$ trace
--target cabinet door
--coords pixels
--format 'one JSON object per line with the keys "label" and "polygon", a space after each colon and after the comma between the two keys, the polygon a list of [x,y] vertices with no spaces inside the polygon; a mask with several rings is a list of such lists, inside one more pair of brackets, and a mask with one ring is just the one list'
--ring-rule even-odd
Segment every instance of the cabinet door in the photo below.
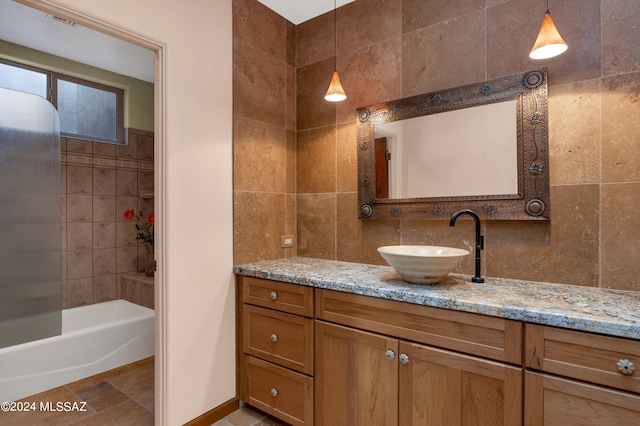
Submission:
{"label": "cabinet door", "polygon": [[522,390],[523,374],[522,369],[501,363],[468,356],[453,352],[400,341],[399,390],[399,422],[401,426],[413,425],[446,426],[469,425],[516,426],[522,424]]}
{"label": "cabinet door", "polygon": [[396,426],[398,422],[398,370],[397,355],[398,341],[387,337],[327,323],[316,321],[316,370],[315,383],[316,401],[315,412],[316,426]]}
{"label": "cabinet door", "polygon": [[635,426],[640,425],[640,396],[625,392],[556,377],[550,375],[527,372],[525,380],[526,387],[525,394],[526,401],[525,408],[525,426],[561,425],[598,426],[608,425],[623,426]]}

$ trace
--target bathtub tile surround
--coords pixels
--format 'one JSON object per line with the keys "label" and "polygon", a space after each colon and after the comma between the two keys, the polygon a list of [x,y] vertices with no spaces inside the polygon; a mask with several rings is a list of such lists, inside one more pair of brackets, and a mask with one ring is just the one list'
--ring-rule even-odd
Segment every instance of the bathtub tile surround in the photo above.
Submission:
{"label": "bathtub tile surround", "polygon": [[22,399],[21,401],[47,402],[67,401],[71,403],[86,401],[87,412],[48,412],[44,411],[0,413],[0,426],[23,425],[91,425],[110,424],[138,426],[154,424],[154,356],[139,361]]}
{"label": "bathtub tile surround", "polygon": [[[381,264],[385,261],[374,251],[379,246],[397,244],[439,244],[467,248],[466,242],[454,236],[445,221],[361,221],[357,219],[357,170],[354,114],[357,107],[546,66],[549,71],[549,138],[552,215],[549,223],[483,222],[488,249],[483,253],[483,276],[640,291],[640,247],[632,242],[637,240],[640,219],[634,212],[640,203],[640,159],[637,136],[640,132],[635,114],[640,88],[640,35],[633,25],[640,20],[640,10],[634,0],[568,0],[554,5],[553,17],[571,48],[562,56],[546,61],[532,61],[527,56],[539,28],[542,4],[525,0],[441,2],[417,0],[360,0],[338,8],[337,61],[349,98],[336,106],[322,100],[333,64],[333,12],[293,26],[255,0],[234,0],[234,32],[236,102],[234,118],[236,129],[234,148],[236,167],[243,170],[242,180],[234,182],[236,216],[234,250],[236,264],[295,256]],[[247,184],[268,175],[267,183],[283,176],[296,187],[284,195],[276,190]],[[282,250],[275,241],[286,228],[296,230],[296,248]],[[252,133],[251,122],[257,129],[275,125],[279,132]],[[270,84],[273,74],[286,89],[286,96]],[[295,156],[286,151],[290,131],[294,136]],[[282,109],[283,99],[286,110],[296,109],[294,125]],[[473,272],[473,258],[459,269],[467,274]],[[275,204],[280,220],[267,218]],[[245,155],[244,145],[257,148]],[[289,102],[289,92],[296,92],[295,101]],[[295,196],[292,209],[285,203]],[[293,69],[296,81],[289,79]],[[248,29],[262,28],[260,33]]]}
{"label": "bathtub tile surround", "polygon": [[472,283],[469,276],[452,274],[436,285],[417,285],[404,282],[392,267],[299,257],[261,262],[234,267],[234,272],[241,275],[286,282],[404,302],[494,316],[533,323],[631,338],[640,340],[640,318],[637,307],[640,302],[640,293],[625,291],[584,287],[498,278],[487,277],[485,283]]}
{"label": "bathtub tile surround", "polygon": [[79,140],[70,138],[61,138],[61,201],[62,221],[61,226],[63,282],[62,305],[63,309],[121,298],[120,278],[123,273],[134,272],[144,269],[144,249],[135,239],[135,227],[123,218],[124,211],[131,208],[148,214],[153,212],[153,198],[140,198],[140,191],[153,192],[153,133],[134,129],[127,129],[128,146],[123,146]]}
{"label": "bathtub tile surround", "polygon": [[122,273],[120,286],[121,288],[121,298],[130,302],[152,309],[154,309],[154,277],[147,277],[144,273],[132,272]]}

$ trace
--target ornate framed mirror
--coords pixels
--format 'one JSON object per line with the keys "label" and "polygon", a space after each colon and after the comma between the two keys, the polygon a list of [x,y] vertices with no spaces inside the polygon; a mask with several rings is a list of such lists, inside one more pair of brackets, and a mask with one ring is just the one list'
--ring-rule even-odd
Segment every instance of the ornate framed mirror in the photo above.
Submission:
{"label": "ornate framed mirror", "polygon": [[540,69],[453,88],[358,108],[357,113],[359,218],[448,218],[460,208],[473,209],[481,218],[491,220],[549,220],[550,206],[549,191],[548,140],[547,69]]}

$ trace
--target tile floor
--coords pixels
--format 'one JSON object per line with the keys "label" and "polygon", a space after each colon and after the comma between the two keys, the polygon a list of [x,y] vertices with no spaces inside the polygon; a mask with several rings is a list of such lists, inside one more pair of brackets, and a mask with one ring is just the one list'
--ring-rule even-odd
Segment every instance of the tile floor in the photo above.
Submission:
{"label": "tile floor", "polygon": [[[86,425],[97,426],[106,425],[129,426],[145,426],[154,424],[154,357],[146,359],[127,365],[22,399],[21,401],[35,402],[38,409],[28,412],[0,412],[0,426],[81,426]],[[214,424],[214,426],[284,426],[284,424],[263,413],[244,405],[242,407]],[[77,403],[78,408],[82,402],[86,402],[85,411],[63,411],[49,411],[39,410],[40,403],[59,402],[72,404]]]}
{"label": "tile floor", "polygon": [[[21,401],[35,402],[37,410],[28,412],[0,412],[0,426],[38,426],[97,425],[142,426],[154,424],[154,357],[146,359],[130,364],[22,399]],[[82,402],[86,402],[85,411],[64,411],[64,405],[62,411],[47,411],[39,409],[41,403],[52,402],[54,407],[57,402],[72,404],[77,403],[77,409]]]}

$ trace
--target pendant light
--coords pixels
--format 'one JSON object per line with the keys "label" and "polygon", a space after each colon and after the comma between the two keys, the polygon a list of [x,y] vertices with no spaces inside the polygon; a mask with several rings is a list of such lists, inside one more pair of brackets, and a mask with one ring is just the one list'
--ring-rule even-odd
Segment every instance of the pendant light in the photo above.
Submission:
{"label": "pendant light", "polygon": [[337,5],[336,0],[334,0],[334,69],[328,89],[325,96],[325,100],[333,102],[339,102],[345,100],[347,97],[343,88],[340,81],[337,70]]}
{"label": "pendant light", "polygon": [[566,51],[568,47],[567,44],[560,35],[555,25],[548,8],[548,0],[547,1],[547,8],[535,43],[529,55],[533,59],[548,59],[559,55]]}

